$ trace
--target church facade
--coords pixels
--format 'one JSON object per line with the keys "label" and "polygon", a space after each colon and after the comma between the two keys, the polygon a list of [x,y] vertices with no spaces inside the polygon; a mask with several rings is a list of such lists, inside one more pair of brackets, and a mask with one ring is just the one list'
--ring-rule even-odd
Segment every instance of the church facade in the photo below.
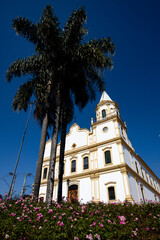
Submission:
{"label": "church facade", "polygon": [[[75,122],[71,127],[66,137],[66,141],[64,161],[63,188],[63,196],[68,197],[71,201],[75,196],[80,202],[99,201],[109,202],[126,201],[139,202],[149,200],[158,201],[160,194],[160,180],[135,151],[127,135],[127,126],[121,119],[118,105],[108,95],[104,90],[99,103],[96,105],[96,122],[91,117],[91,129],[81,129]],[[43,162],[42,176],[39,197],[45,200],[47,184],[47,180],[49,165],[51,144],[51,140],[47,140]],[[58,143],[57,151],[53,199],[57,200],[58,174],[58,164],[60,152],[60,146]]]}

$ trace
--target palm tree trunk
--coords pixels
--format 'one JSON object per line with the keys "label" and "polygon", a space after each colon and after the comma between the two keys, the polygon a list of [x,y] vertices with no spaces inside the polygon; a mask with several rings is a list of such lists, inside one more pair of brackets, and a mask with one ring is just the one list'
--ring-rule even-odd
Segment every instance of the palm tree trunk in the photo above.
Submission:
{"label": "palm tree trunk", "polygon": [[41,138],[39,150],[38,161],[36,172],[34,184],[34,196],[38,198],[40,185],[41,180],[42,168],[44,154],[45,148],[46,138],[47,134],[48,122],[48,115],[47,112],[43,120],[41,135]]}
{"label": "palm tree trunk", "polygon": [[47,204],[50,204],[52,200],[53,194],[54,183],[55,173],[56,156],[57,146],[58,134],[60,118],[60,108],[61,110],[60,103],[60,93],[57,93],[57,100],[58,98],[57,105],[57,110],[56,112],[55,123],[53,131],[52,139],[51,150],[50,158],[49,171],[47,184],[46,201]]}
{"label": "palm tree trunk", "polygon": [[59,204],[62,200],[62,189],[63,177],[64,161],[64,154],[65,148],[66,132],[67,126],[65,113],[63,114],[62,123],[62,128],[61,137],[60,154],[59,165],[58,182],[58,191],[57,200]]}

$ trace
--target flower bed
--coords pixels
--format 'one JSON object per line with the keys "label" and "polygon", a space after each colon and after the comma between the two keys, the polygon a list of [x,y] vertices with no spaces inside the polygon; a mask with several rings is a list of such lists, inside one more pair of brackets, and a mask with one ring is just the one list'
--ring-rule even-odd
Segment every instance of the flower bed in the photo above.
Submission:
{"label": "flower bed", "polygon": [[108,204],[100,202],[98,203],[91,202],[86,204],[72,203],[65,202],[61,204],[54,202],[52,205],[48,206],[41,202],[37,203],[35,199],[28,198],[15,201],[9,199],[4,202],[1,198],[0,205],[0,239],[10,239],[23,240],[28,239],[41,240],[69,239],[73,240],[94,239],[102,240],[107,239],[146,239],[160,239],[160,203],[156,202],[149,202],[145,204],[118,203]]}

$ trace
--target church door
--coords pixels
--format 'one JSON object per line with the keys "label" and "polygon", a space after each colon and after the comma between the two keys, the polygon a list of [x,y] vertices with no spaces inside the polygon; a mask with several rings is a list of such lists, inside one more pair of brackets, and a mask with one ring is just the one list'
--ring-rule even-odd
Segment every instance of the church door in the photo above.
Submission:
{"label": "church door", "polygon": [[71,185],[69,188],[69,202],[73,202],[77,200],[78,198],[78,185]]}

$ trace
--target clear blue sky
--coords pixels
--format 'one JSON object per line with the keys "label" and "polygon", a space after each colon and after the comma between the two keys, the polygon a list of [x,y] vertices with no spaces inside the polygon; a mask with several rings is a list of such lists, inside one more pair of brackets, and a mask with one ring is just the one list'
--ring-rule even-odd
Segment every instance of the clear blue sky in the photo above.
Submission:
{"label": "clear blue sky", "polygon": [[[160,92],[160,1],[156,0],[116,0],[112,1],[108,0],[59,0],[55,1],[41,0],[29,0],[25,1],[19,0],[6,0],[0,2],[0,25],[1,29],[0,46],[1,59],[0,68],[0,104],[1,108],[0,127],[0,193],[3,194],[8,191],[8,185],[1,179],[4,175],[6,180],[10,185],[11,177],[7,176],[9,172],[13,172],[28,114],[23,112],[17,113],[12,111],[11,103],[19,85],[22,83],[23,79],[13,79],[11,84],[7,83],[5,79],[5,73],[10,64],[19,58],[28,56],[34,54],[34,49],[31,43],[17,35],[12,28],[12,20],[18,16],[23,16],[34,22],[38,21],[41,15],[43,10],[47,4],[52,4],[56,14],[62,26],[66,21],[71,12],[81,6],[85,6],[87,13],[87,22],[88,34],[87,39],[111,36],[116,48],[116,53],[114,57],[114,69],[111,71],[106,71],[104,76],[106,84],[106,90],[110,97],[119,104],[122,119],[127,122],[129,139],[130,139],[135,150],[156,174],[160,178]],[[36,164],[38,154],[41,130],[34,120],[32,115],[30,120],[17,171],[19,173],[31,173],[35,176]],[[90,128],[90,118],[95,116],[95,109],[96,105],[99,101],[101,95],[97,92],[97,98],[92,104],[88,104],[86,108],[80,113],[76,109],[76,120],[80,127]],[[24,174],[19,174],[16,181],[15,190],[19,194],[23,184]],[[32,184],[33,178],[29,177],[26,184]],[[28,188],[27,193],[32,191]]]}

